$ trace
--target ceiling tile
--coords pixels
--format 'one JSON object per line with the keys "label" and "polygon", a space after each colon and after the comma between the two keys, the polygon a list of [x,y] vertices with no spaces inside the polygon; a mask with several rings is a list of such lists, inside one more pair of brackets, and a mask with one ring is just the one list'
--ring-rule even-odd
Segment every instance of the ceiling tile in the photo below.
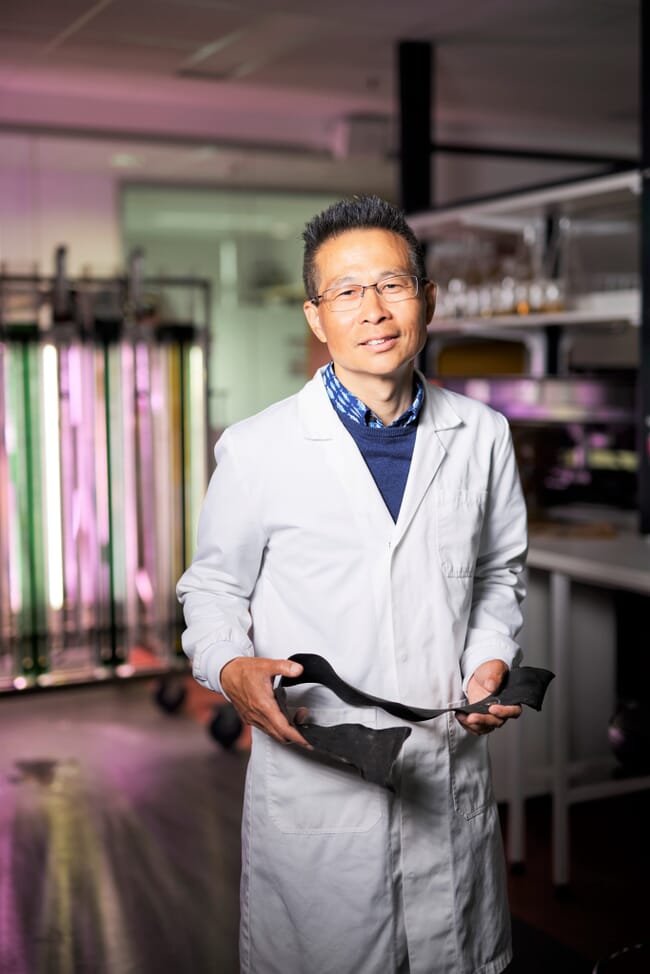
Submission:
{"label": "ceiling tile", "polygon": [[72,22],[84,14],[93,5],[87,0],[54,0],[50,3],[44,3],[40,0],[4,0],[0,6],[0,28],[4,30],[18,31],[41,35],[49,35],[64,29]]}
{"label": "ceiling tile", "polygon": [[[342,115],[353,113],[362,99],[379,103],[381,111],[396,113],[395,51],[399,39],[431,40],[435,45],[435,115],[445,125],[465,126],[479,140],[489,139],[495,121],[515,139],[527,132],[531,139],[554,138],[554,123],[565,128],[578,146],[584,140],[633,142],[637,134],[640,0],[434,0],[377,0],[353,3],[343,0],[112,0],[67,37],[61,36],[86,14],[98,7],[97,0],[0,0],[0,78],[10,79],[18,66],[26,75],[49,71],[51,76],[75,69],[82,78],[112,72],[121,89],[128,90],[131,77],[137,75],[138,92],[165,105],[170,87],[192,109],[194,94],[210,103],[212,85],[195,85],[188,95],[183,72],[210,82],[227,78],[228,100],[250,123],[251,132],[261,116],[286,117],[290,98],[309,100],[310,110],[303,113],[323,128]],[[297,138],[305,139],[302,123],[293,120]],[[54,50],[44,50],[56,37],[62,38]],[[44,96],[50,91],[42,80]]]}
{"label": "ceiling tile", "polygon": [[90,21],[75,37],[82,42],[94,43],[107,41],[117,44],[131,44],[135,42],[148,47],[157,46],[170,49],[204,45],[245,26],[249,18],[236,10],[218,9],[195,4],[188,4],[182,0],[139,0],[135,3],[128,0],[116,0]]}

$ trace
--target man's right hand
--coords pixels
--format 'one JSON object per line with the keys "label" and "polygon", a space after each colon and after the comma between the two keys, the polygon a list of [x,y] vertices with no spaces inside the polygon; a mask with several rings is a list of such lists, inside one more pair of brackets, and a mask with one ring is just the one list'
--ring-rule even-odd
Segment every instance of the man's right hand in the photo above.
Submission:
{"label": "man's right hand", "polygon": [[303,668],[300,664],[282,659],[269,659],[258,657],[235,657],[222,668],[220,675],[221,686],[245,723],[253,725],[280,743],[296,743],[309,747],[308,743],[293,725],[289,723],[276,702],[273,691],[273,680],[276,675],[296,677],[302,672]]}

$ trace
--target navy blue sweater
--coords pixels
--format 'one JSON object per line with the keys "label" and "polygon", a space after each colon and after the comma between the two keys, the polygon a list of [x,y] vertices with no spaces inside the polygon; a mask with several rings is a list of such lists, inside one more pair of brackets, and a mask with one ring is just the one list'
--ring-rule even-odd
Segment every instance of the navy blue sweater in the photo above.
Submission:
{"label": "navy blue sweater", "polygon": [[399,514],[413,453],[417,429],[417,422],[406,426],[371,427],[363,425],[338,412],[338,416],[355,441],[395,522]]}

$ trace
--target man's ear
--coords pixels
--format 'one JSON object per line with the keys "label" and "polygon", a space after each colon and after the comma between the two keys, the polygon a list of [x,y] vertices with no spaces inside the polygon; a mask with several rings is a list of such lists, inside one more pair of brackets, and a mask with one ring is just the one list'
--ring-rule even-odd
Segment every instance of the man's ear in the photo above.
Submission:
{"label": "man's ear", "polygon": [[310,301],[305,301],[303,305],[304,313],[310,328],[318,340],[323,343],[328,342],[320,322],[320,315],[318,307]]}

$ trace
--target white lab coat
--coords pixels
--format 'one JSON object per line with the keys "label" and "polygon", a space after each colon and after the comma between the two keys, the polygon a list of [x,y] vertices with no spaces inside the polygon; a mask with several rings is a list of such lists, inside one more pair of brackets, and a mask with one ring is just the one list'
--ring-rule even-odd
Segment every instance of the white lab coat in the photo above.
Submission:
{"label": "white lab coat", "polygon": [[[219,671],[230,658],[245,654],[276,658],[307,651],[325,656],[345,680],[374,695],[421,707],[448,707],[463,700],[463,684],[481,662],[497,657],[510,665],[516,660],[526,540],[525,513],[507,422],[500,414],[470,399],[427,385],[410,471],[398,520],[394,523],[354,441],[335,414],[318,373],[300,393],[225,431],[216,448],[217,468],[210,483],[200,521],[198,552],[177,587],[188,621],[183,643],[198,681],[219,690]],[[512,958],[504,863],[496,808],[491,789],[486,738],[468,734],[451,714],[414,727],[398,761],[395,795],[348,772],[321,765],[295,746],[280,745],[255,730],[244,799],[241,910],[241,968],[249,974],[498,974]],[[306,705],[315,724],[355,722],[379,728],[400,723],[381,710],[349,708],[321,685],[288,690],[291,707]]]}

